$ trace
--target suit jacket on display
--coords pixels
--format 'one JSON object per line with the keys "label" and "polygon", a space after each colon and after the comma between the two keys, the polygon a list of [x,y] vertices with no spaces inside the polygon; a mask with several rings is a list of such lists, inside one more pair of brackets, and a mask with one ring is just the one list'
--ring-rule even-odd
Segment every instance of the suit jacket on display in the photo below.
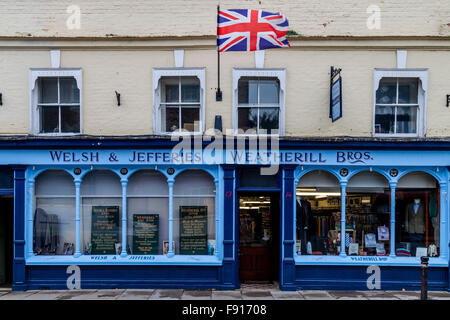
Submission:
{"label": "suit jacket on display", "polygon": [[414,233],[421,234],[425,233],[425,210],[422,202],[419,206],[417,213],[415,213],[414,208],[414,203],[411,203],[407,205],[406,209],[405,224],[405,228],[406,232],[410,233]]}

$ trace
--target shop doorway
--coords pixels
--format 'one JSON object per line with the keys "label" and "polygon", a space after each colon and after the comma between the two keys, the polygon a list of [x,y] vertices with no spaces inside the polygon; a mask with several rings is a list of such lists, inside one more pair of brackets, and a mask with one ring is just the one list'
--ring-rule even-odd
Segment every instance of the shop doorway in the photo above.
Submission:
{"label": "shop doorway", "polygon": [[254,193],[240,193],[239,198],[239,271],[240,283],[271,283],[278,280],[279,270],[280,236],[280,193]]}
{"label": "shop doorway", "polygon": [[12,283],[12,276],[13,254],[13,214],[14,210],[13,201],[13,196],[7,197],[0,197],[0,287],[10,287]]}

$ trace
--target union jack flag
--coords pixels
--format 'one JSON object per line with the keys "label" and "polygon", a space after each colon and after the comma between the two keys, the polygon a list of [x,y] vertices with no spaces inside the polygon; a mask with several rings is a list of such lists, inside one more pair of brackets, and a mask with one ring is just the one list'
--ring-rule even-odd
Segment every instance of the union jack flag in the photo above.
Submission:
{"label": "union jack flag", "polygon": [[248,51],[263,50],[271,48],[288,47],[290,46],[286,38],[286,34],[288,31],[288,21],[282,13],[273,13],[260,10],[237,9],[231,10],[220,10],[218,13],[217,44],[219,52],[228,51]]}

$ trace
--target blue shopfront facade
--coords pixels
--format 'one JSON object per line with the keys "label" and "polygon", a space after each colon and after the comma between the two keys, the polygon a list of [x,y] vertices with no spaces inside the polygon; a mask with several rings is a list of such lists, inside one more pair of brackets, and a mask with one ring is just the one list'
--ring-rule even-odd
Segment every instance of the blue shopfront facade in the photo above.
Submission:
{"label": "blue shopfront facade", "polygon": [[[87,137],[75,139],[29,139],[5,140],[0,143],[0,164],[10,166],[14,171],[14,239],[13,290],[52,289],[66,289],[76,272],[80,288],[202,288],[235,289],[240,287],[239,268],[239,193],[270,192],[279,194],[279,229],[278,282],[282,290],[323,289],[367,290],[372,288],[385,290],[396,289],[418,290],[420,286],[420,258],[395,255],[395,240],[388,243],[389,255],[348,255],[342,240],[340,253],[336,255],[300,255],[296,248],[296,228],[297,222],[296,201],[297,187],[302,178],[312,172],[323,171],[334,176],[339,185],[341,198],[341,231],[347,228],[345,219],[346,205],[345,200],[346,188],[352,178],[362,172],[374,172],[384,177],[390,188],[390,212],[396,212],[396,188],[403,177],[414,172],[424,173],[435,179],[439,188],[439,256],[430,257],[429,290],[449,290],[449,208],[448,189],[450,157],[450,143],[446,141],[390,141],[376,142],[368,140],[280,140],[279,149],[268,152],[234,148],[224,150],[219,160],[207,153],[207,143],[191,152],[173,152],[176,143],[164,138],[157,137],[132,139]],[[132,189],[130,185],[134,175],[145,170],[157,173],[166,184],[163,198],[167,200],[167,213],[164,224],[169,245],[167,252],[154,254],[132,254],[127,250],[131,237],[122,236],[117,254],[88,254],[85,248],[84,201],[83,184],[92,173],[99,170],[111,173],[119,183],[121,192],[114,195],[122,213],[120,220],[120,233],[126,235],[132,223],[127,217]],[[64,172],[72,180],[73,215],[69,226],[73,235],[73,250],[68,254],[36,254],[34,233],[37,198],[36,183],[48,171]],[[211,182],[211,190],[204,191],[214,214],[209,222],[215,247],[212,254],[179,254],[178,227],[175,215],[180,189],[177,184],[185,172],[202,172]],[[268,167],[271,161],[278,164],[274,185],[243,185],[242,168]],[[390,215],[390,238],[395,239],[396,222],[395,215]],[[367,284],[375,278],[379,280],[379,285],[374,287]],[[112,194],[103,196],[112,200]],[[189,182],[182,187],[189,188]]]}

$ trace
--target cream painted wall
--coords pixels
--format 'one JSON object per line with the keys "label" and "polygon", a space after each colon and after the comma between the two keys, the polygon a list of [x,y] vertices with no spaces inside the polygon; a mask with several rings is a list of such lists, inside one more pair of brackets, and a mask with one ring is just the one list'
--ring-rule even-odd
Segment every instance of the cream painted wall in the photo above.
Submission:
{"label": "cream painted wall", "polygon": [[[425,36],[450,36],[450,7],[447,0],[321,0],[166,0],[162,1],[150,0],[57,0],[1,0],[0,5],[0,36],[15,37],[105,37],[129,36],[134,37],[216,35],[216,7],[219,3],[222,9],[262,9],[273,12],[282,11],[288,16],[291,29],[304,36],[329,36],[333,35],[356,36],[383,36],[394,35]],[[371,29],[367,28],[367,20],[374,13],[366,11],[373,5],[379,6],[381,15],[381,29]],[[80,9],[80,29],[68,29],[67,22],[75,12],[70,10],[74,4]]]}
{"label": "cream painted wall", "polygon": [[[396,49],[359,49],[342,47],[334,49],[328,48],[298,48],[270,50],[265,51],[265,68],[286,68],[287,83],[286,92],[286,136],[359,136],[370,137],[372,133],[373,101],[373,68],[396,68]],[[173,50],[152,49],[116,49],[84,48],[83,50],[65,49],[61,51],[61,68],[83,68],[83,133],[93,135],[139,135],[152,134],[153,107],[152,102],[152,68],[174,67]],[[3,104],[0,108],[0,134],[29,134],[29,86],[28,74],[29,68],[50,68],[50,50],[0,50],[0,90],[3,94]],[[185,49],[184,67],[206,67],[206,128],[213,128],[215,115],[222,115],[224,128],[232,128],[232,68],[255,68],[254,52],[231,52],[221,54],[221,88],[223,92],[223,101],[215,102],[215,90],[217,86],[217,54],[214,48]],[[429,68],[429,83],[427,137],[450,136],[450,108],[445,108],[445,99],[450,83],[448,62],[450,58],[450,50],[408,50],[407,68]],[[333,124],[329,117],[329,70],[331,65],[342,68],[343,84],[343,117]],[[121,106],[117,106],[115,90],[121,94]]]}

